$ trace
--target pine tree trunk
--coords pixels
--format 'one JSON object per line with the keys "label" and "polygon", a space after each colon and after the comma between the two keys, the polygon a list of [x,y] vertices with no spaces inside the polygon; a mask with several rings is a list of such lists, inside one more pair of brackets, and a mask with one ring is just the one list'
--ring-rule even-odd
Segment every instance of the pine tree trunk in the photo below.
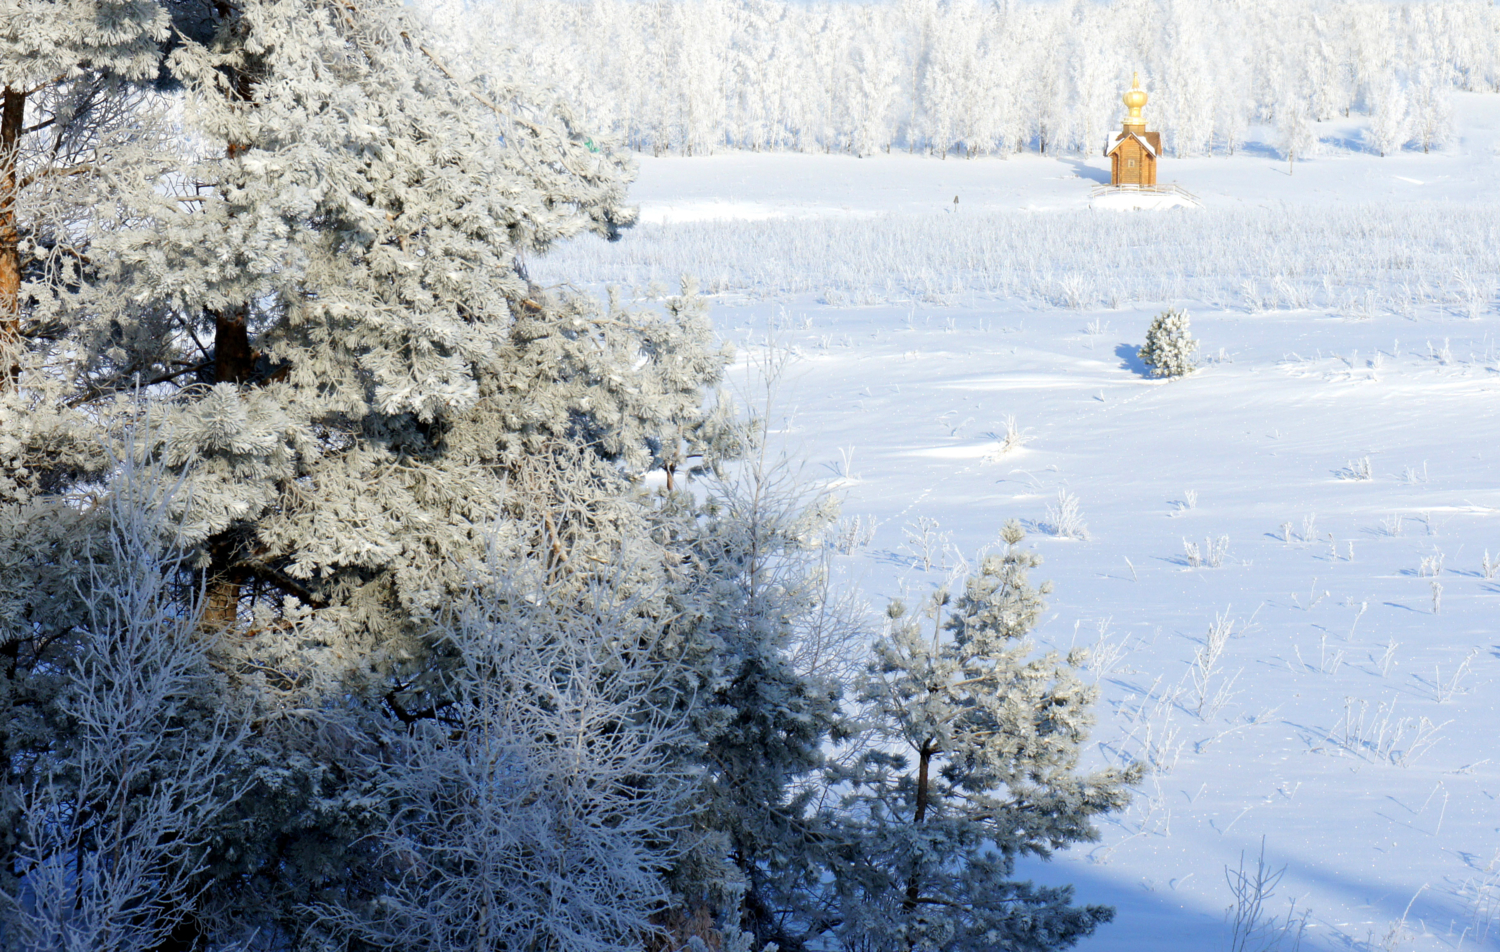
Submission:
{"label": "pine tree trunk", "polygon": [[18,346],[20,335],[20,304],[21,268],[19,247],[20,239],[17,218],[19,148],[23,130],[26,94],[7,85],[0,94],[0,356],[10,361],[3,374],[12,381],[19,371],[17,354],[7,352]]}
{"label": "pine tree trunk", "polygon": [[248,305],[241,303],[214,313],[215,324],[214,371],[216,383],[246,384],[250,381],[254,366],[254,356],[248,336]]}
{"label": "pine tree trunk", "polygon": [[[24,124],[25,95],[6,85],[0,95],[0,361],[4,361],[3,383],[13,383],[19,372],[20,307],[19,296],[21,276],[17,214],[19,145]],[[0,679],[7,697],[13,699],[18,695],[20,639],[12,639],[0,645]],[[8,715],[0,732],[0,763],[5,771],[0,781],[7,785],[18,782],[11,754],[11,720]],[[14,845],[0,841],[0,869],[8,873],[14,868]]]}
{"label": "pine tree trunk", "polygon": [[242,589],[248,577],[244,569],[237,566],[240,554],[240,539],[233,527],[210,538],[207,543],[209,562],[206,572],[206,587],[203,617],[207,629],[223,629],[233,625],[237,618]]}
{"label": "pine tree trunk", "polygon": [[[206,603],[204,613],[204,624],[211,629],[221,629],[235,625],[243,586],[248,580],[247,571],[236,564],[241,560],[244,539],[234,526],[210,537],[207,543],[210,558],[206,571]],[[240,304],[214,313],[215,323],[214,367],[215,381],[240,385],[250,382],[254,366],[254,354],[250,345],[247,322],[248,305]]]}
{"label": "pine tree trunk", "polygon": [[[919,826],[924,822],[929,802],[929,784],[930,762],[934,750],[929,741],[923,745],[919,752],[919,759],[916,807],[913,819],[913,826]],[[920,896],[920,883],[917,864],[914,860],[908,879],[904,909],[909,914],[916,909]]]}
{"label": "pine tree trunk", "polygon": [[[232,527],[210,538],[207,543],[210,558],[206,571],[206,603],[204,615],[205,624],[211,628],[226,628],[236,623],[243,586],[248,580],[248,572],[239,566],[244,541],[240,533]],[[214,382],[244,385],[252,381],[255,359],[248,332],[249,303],[241,302],[213,312],[214,324]],[[233,75],[231,89],[227,95],[236,102],[249,103],[253,98],[254,78],[246,72],[237,70]],[[230,20],[238,14],[238,10],[225,0],[220,0],[214,5],[220,20]],[[248,144],[231,141],[226,146],[227,157],[231,160],[248,148]]]}

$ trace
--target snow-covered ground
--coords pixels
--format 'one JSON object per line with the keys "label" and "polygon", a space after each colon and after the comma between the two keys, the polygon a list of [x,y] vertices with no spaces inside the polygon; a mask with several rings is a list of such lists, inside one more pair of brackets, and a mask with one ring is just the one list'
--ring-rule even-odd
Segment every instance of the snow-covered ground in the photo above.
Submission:
{"label": "snow-covered ground", "polygon": [[[640,157],[640,175],[631,193],[645,223],[789,217],[860,216],[913,212],[952,212],[955,196],[961,212],[1076,209],[1089,205],[1089,186],[1109,181],[1108,162],[1104,157],[1014,155],[1007,158],[936,159],[899,153],[867,157],[733,152],[703,157]],[[1289,170],[1286,160],[1258,140],[1273,138],[1273,129],[1258,129],[1238,155],[1175,159],[1168,152],[1160,168],[1160,182],[1174,182],[1201,198],[1208,207],[1272,206],[1380,202],[1397,203],[1494,201],[1500,194],[1500,169],[1493,160],[1500,141],[1500,111],[1485,94],[1455,95],[1455,142],[1441,153],[1405,152],[1380,159],[1362,150],[1366,121],[1362,116],[1318,125],[1323,152]]]}
{"label": "snow-covered ground", "polygon": [[[1433,268],[1467,268],[1480,289],[1463,302],[1436,290],[1360,309],[1205,299],[1122,300],[1114,309],[1064,308],[1021,283],[1011,296],[965,292],[940,305],[892,286],[879,306],[837,306],[827,294],[723,295],[714,309],[720,332],[750,353],[772,336],[798,354],[772,419],[811,474],[843,494],[845,517],[875,529],[868,545],[841,561],[874,602],[946,583],[1014,516],[1026,522],[1056,589],[1036,640],[1060,648],[1093,645],[1102,696],[1093,763],[1146,758],[1157,765],[1127,813],[1102,826],[1103,842],[1023,865],[1023,875],[1077,885],[1079,900],[1116,904],[1119,916],[1081,949],[1183,952],[1228,948],[1226,871],[1258,856],[1284,872],[1266,914],[1308,916],[1302,949],[1500,949],[1500,427],[1500,328],[1492,247],[1454,243]],[[893,216],[958,214],[1036,209],[1077,217],[1105,166],[1102,158],[1016,156],[1008,160],[746,155],[643,160],[636,196],[646,222],[855,218],[877,231]],[[1131,217],[1210,215],[1241,207],[1280,210],[1287,234],[1334,208],[1362,206],[1375,234],[1387,214],[1475,228],[1474,206],[1500,198],[1500,97],[1463,96],[1458,99],[1458,141],[1442,154],[1383,157],[1335,149],[1294,169],[1254,142],[1237,157],[1164,161],[1161,176],[1199,195],[1205,210],[1089,213]],[[1193,376],[1168,382],[1148,379],[1135,355],[1151,317],[1169,305],[1189,308],[1205,361]],[[580,285],[615,279],[610,256],[630,254],[632,235],[585,260],[563,248],[555,267]],[[1077,499],[1088,538],[1066,539],[1048,532],[1062,493]],[[1359,120],[1323,129],[1325,139],[1359,143]],[[1121,253],[1138,269],[1158,268],[1147,245]],[[1006,419],[1013,416],[1025,444],[1001,452]],[[1217,659],[1205,659],[1215,621],[1228,636]],[[807,246],[808,268],[840,248]],[[1271,282],[1248,257],[1244,282]],[[1058,281],[1089,265],[1060,260]]]}

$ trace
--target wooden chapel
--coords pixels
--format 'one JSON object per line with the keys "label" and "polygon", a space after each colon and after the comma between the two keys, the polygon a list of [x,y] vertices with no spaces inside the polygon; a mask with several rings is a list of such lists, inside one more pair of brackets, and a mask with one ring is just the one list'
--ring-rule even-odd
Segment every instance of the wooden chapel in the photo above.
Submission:
{"label": "wooden chapel", "polygon": [[1129,111],[1123,123],[1123,129],[1105,153],[1111,160],[1111,186],[1155,187],[1157,179],[1157,164],[1161,148],[1159,132],[1146,132],[1142,110],[1148,100],[1146,92],[1139,87],[1138,74],[1133,79],[1133,86],[1122,98]]}

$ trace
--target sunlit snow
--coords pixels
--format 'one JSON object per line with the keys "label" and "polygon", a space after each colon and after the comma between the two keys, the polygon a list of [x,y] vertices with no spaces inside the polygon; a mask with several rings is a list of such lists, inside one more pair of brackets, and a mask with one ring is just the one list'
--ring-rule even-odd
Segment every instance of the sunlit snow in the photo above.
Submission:
{"label": "sunlit snow", "polygon": [[[1080,949],[1200,952],[1226,942],[1227,870],[1259,852],[1284,873],[1269,913],[1310,911],[1302,949],[1492,949],[1500,939],[1500,709],[1494,692],[1500,659],[1500,318],[1492,243],[1471,229],[1495,216],[1472,207],[1500,197],[1500,96],[1458,95],[1457,143],[1442,153],[1380,157],[1335,145],[1358,140],[1357,120],[1323,129],[1328,151],[1294,167],[1255,141],[1236,156],[1163,161],[1160,175],[1203,198],[1204,211],[1128,212],[1148,236],[1169,233],[1160,223],[1211,215],[1215,234],[1297,235],[1304,223],[1357,207],[1369,233],[1346,229],[1327,255],[1349,259],[1341,287],[1325,287],[1320,272],[1267,274],[1255,253],[1224,252],[1245,270],[1212,279],[1161,273],[1150,242],[1055,259],[1054,274],[993,285],[964,277],[944,296],[892,279],[862,307],[854,289],[772,287],[757,293],[748,264],[727,264],[715,311],[720,334],[740,345],[742,371],[769,341],[798,355],[771,413],[791,452],[807,459],[807,477],[838,488],[847,518],[878,526],[869,544],[840,561],[875,604],[958,578],[1011,515],[1026,522],[1056,589],[1036,638],[1046,646],[1095,646],[1101,692],[1093,762],[1155,762],[1130,811],[1101,826],[1102,842],[1023,865],[1023,875],[1076,884],[1080,901],[1115,903],[1119,918]],[[1047,212],[1008,219],[1018,241],[1083,216],[1103,158],[1017,156],[1008,160],[734,154],[700,158],[644,158],[634,198],[663,231],[628,234],[617,244],[566,247],[534,269],[586,284],[642,277],[632,241],[676,254],[690,235],[702,263],[727,262],[748,219],[786,219],[775,242],[806,240],[787,255],[819,275],[853,247],[818,223],[860,216],[871,241],[896,220],[939,262],[942,248],[919,217]],[[1150,380],[1136,356],[1150,319],[1168,306],[1186,307],[1200,345],[1198,372],[1180,380]],[[1368,263],[1387,223],[1407,220],[1409,252],[1437,254],[1428,264]],[[1077,499],[1088,540],[1059,539],[1044,530],[1062,492]],[[1216,663],[1194,667],[1216,618],[1232,632]],[[1025,445],[1001,452],[1006,417],[1013,415]],[[1041,290],[1076,280],[1083,289],[1073,303]],[[1181,287],[1189,296],[1135,297],[1150,287]],[[1113,307],[1100,303],[1109,284],[1127,289]]]}

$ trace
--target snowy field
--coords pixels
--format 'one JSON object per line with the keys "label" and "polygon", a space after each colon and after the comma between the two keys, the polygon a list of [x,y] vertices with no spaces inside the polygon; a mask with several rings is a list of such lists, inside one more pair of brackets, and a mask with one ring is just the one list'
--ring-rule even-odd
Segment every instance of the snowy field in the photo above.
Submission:
{"label": "snowy field", "polygon": [[[1229,947],[1227,871],[1258,855],[1283,874],[1265,914],[1306,922],[1301,949],[1500,949],[1500,708],[1494,695],[1500,663],[1500,328],[1499,97],[1459,96],[1456,143],[1443,152],[1379,158],[1359,151],[1360,123],[1320,128],[1329,151],[1295,167],[1254,143],[1237,156],[1163,162],[1162,175],[1202,197],[1205,209],[1120,213],[1086,209],[1104,160],[1024,156],[995,160],[740,154],[643,160],[636,196],[645,224],[614,245],[583,241],[531,266],[539,280],[638,285],[695,270],[715,294],[716,325],[748,357],[770,338],[797,354],[772,419],[810,475],[843,495],[851,553],[840,562],[878,609],[890,597],[927,591],[962,573],[1012,515],[1027,524],[1055,590],[1036,640],[1055,647],[1092,646],[1101,693],[1094,762],[1147,759],[1156,766],[1129,811],[1102,826],[1103,842],[1022,866],[1022,875],[1077,885],[1079,900],[1117,905],[1117,920],[1079,948],[1115,952],[1195,952]],[[1169,305],[1188,308],[1204,359],[1187,379],[1152,381],[1135,356],[1151,317]],[[1067,539],[1064,505],[1075,505],[1084,530]],[[1008,417],[1022,438],[1002,446]]]}

